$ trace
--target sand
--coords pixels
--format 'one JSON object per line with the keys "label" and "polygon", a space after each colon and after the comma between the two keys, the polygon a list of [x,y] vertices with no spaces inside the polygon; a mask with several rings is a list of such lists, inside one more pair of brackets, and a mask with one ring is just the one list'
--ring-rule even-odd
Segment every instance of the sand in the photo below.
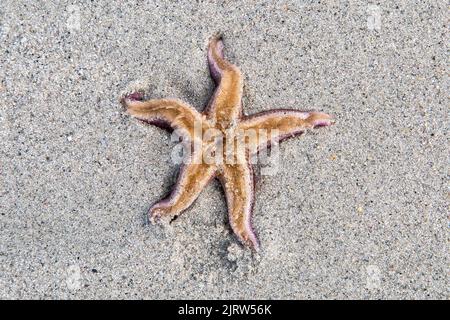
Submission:
{"label": "sand", "polygon": [[[198,298],[223,299],[449,299],[448,92],[447,76],[448,10],[446,1],[374,1],[372,6],[365,1],[247,1],[243,4],[187,1],[134,1],[58,2],[3,0],[0,5],[0,231],[0,299],[101,299],[116,298],[147,299]],[[192,207],[167,228],[147,225],[145,215],[150,205],[169,191],[178,168],[170,159],[175,144],[166,131],[137,123],[123,112],[118,101],[120,94],[133,88],[144,88],[149,97],[177,97],[202,110],[214,89],[206,64],[206,40],[216,32],[223,33],[227,57],[240,67],[245,77],[244,109],[247,114],[275,108],[317,109],[334,115],[337,124],[282,143],[278,174],[258,177],[254,221],[262,248],[257,256],[241,246],[229,229],[223,192],[218,181],[210,184]]]}

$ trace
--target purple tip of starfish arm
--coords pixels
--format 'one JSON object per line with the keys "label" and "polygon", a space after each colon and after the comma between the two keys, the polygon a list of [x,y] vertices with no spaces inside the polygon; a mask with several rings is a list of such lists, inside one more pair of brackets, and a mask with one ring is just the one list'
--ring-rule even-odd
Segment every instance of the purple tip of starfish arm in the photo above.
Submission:
{"label": "purple tip of starfish arm", "polygon": [[260,243],[256,235],[253,230],[253,228],[252,226],[250,231],[249,229],[249,240],[251,245],[250,245],[253,250],[257,252],[259,251],[260,247]]}
{"label": "purple tip of starfish arm", "polygon": [[124,108],[125,107],[126,109],[127,105],[127,102],[138,101],[142,101],[144,97],[143,93],[138,92],[135,92],[128,94],[121,97],[120,101]]}
{"label": "purple tip of starfish arm", "polygon": [[218,82],[219,84],[220,80],[222,71],[221,70],[217,63],[216,59],[214,57],[214,53],[217,54],[220,59],[223,59],[224,55],[223,54],[223,41],[221,36],[219,35],[215,35],[210,41],[210,45],[208,49],[208,63],[210,71],[211,76],[217,84]]}
{"label": "purple tip of starfish arm", "polygon": [[309,117],[313,117],[317,119],[313,120],[313,127],[316,128],[329,126],[333,124],[334,123],[332,117],[329,115],[325,113],[319,112],[312,112]]}
{"label": "purple tip of starfish arm", "polygon": [[134,92],[125,96],[125,99],[133,101],[142,101],[143,99],[143,93],[138,92]]}
{"label": "purple tip of starfish arm", "polygon": [[172,190],[172,191],[168,193],[168,195],[159,201],[156,202],[152,204],[148,210],[147,215],[147,221],[152,224],[154,225],[162,221],[163,216],[162,218],[161,214],[164,209],[170,207],[171,196],[172,196],[175,191],[176,190]]}

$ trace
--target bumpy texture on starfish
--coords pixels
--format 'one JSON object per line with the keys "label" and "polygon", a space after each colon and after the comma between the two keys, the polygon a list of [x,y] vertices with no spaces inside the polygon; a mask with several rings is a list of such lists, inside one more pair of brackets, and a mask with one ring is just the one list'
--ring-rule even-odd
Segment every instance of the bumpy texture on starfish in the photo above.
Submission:
{"label": "bumpy texture on starfish", "polygon": [[[149,210],[149,219],[153,224],[162,218],[169,219],[174,218],[189,207],[212,178],[217,177],[221,181],[226,197],[230,224],[234,232],[242,243],[257,250],[259,245],[251,223],[254,195],[254,179],[250,157],[266,146],[304,132],[307,129],[331,125],[331,116],[321,112],[280,109],[272,110],[249,116],[242,115],[243,80],[240,69],[223,58],[223,43],[221,37],[212,37],[208,47],[208,62],[211,75],[217,87],[206,109],[201,113],[186,103],[175,99],[154,99],[143,101],[143,95],[136,92],[122,97],[122,102],[131,115],[144,122],[171,129],[176,129],[187,143],[194,147],[187,161],[182,165],[176,185],[169,196],[153,205]],[[218,136],[222,137],[221,142],[232,146],[222,149],[217,141]],[[221,160],[215,160],[218,152],[222,154]],[[240,140],[239,139],[248,132],[253,132]],[[209,138],[204,137],[207,131]]]}

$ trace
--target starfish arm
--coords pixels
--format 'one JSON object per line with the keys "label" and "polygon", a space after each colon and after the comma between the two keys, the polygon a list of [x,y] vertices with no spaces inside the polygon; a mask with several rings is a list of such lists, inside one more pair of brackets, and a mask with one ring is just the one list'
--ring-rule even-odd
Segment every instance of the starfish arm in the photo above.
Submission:
{"label": "starfish arm", "polygon": [[153,99],[145,101],[142,101],[142,94],[134,93],[123,98],[121,103],[126,107],[129,114],[144,122],[168,129],[175,129],[180,130],[183,137],[187,137],[193,142],[195,135],[195,123],[202,124],[202,115],[191,106],[177,99]]}
{"label": "starfish arm", "polygon": [[270,111],[258,113],[250,116],[244,117],[240,123],[238,128],[239,132],[251,138],[246,141],[248,147],[252,154],[274,142],[279,142],[290,137],[303,133],[307,129],[332,125],[331,116],[322,112],[310,111],[300,111],[288,109],[276,109]]}
{"label": "starfish arm", "polygon": [[254,179],[252,167],[248,161],[244,161],[244,163],[234,164],[224,164],[218,177],[222,184],[226,197],[230,224],[235,234],[242,243],[256,250],[259,248],[259,243],[252,226],[252,215],[254,200]]}
{"label": "starfish arm", "polygon": [[205,112],[212,121],[218,124],[219,127],[226,128],[232,124],[242,114],[242,107],[241,102],[243,87],[243,80],[240,70],[234,65],[224,59],[223,50],[223,43],[221,37],[214,37],[209,41],[208,54],[208,62],[211,75],[217,86],[214,94]]}
{"label": "starfish arm", "polygon": [[216,171],[216,167],[202,162],[194,163],[193,161],[182,166],[175,185],[170,195],[156,203],[149,209],[149,218],[152,223],[154,223],[161,219],[170,219],[174,218],[189,207],[197,198],[203,189],[214,176]]}

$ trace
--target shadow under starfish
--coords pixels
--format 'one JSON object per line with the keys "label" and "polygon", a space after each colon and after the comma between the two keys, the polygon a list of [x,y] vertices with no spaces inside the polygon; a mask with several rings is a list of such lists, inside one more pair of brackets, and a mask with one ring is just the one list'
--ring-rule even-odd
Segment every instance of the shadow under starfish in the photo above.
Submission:
{"label": "shadow under starfish", "polygon": [[[331,125],[331,117],[324,113],[312,111],[301,111],[289,109],[275,109],[248,116],[243,115],[242,110],[243,78],[239,69],[234,65],[224,59],[222,38],[214,36],[210,40],[208,48],[208,62],[211,75],[216,85],[215,91],[206,109],[201,113],[186,103],[176,99],[154,99],[143,101],[143,95],[136,92],[126,95],[121,100],[129,114],[142,121],[162,127],[177,130],[185,142],[192,146],[190,156],[185,159],[174,188],[169,196],[153,205],[149,210],[149,219],[153,224],[162,219],[173,219],[189,207],[212,178],[216,177],[221,181],[226,197],[230,224],[234,232],[242,243],[256,250],[260,247],[252,226],[252,215],[254,199],[254,185],[253,172],[250,158],[260,150],[271,144],[302,133],[308,129]],[[224,141],[227,148],[223,149]]]}

